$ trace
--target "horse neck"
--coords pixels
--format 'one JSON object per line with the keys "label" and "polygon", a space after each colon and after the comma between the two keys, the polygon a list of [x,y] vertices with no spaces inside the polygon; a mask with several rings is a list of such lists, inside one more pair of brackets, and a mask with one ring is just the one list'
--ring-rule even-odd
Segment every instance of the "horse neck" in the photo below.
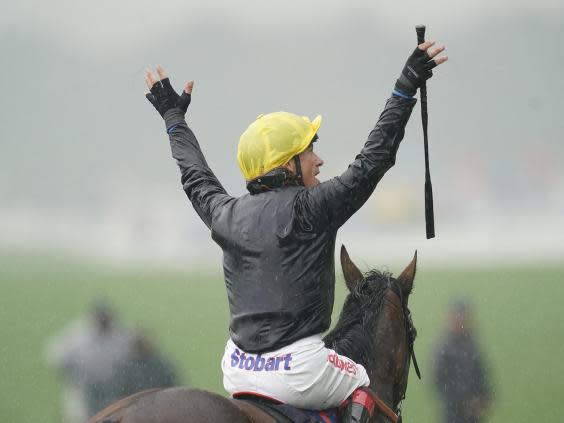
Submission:
{"label": "horse neck", "polygon": [[394,388],[397,384],[395,379],[397,375],[385,374],[388,368],[396,368],[385,364],[391,361],[395,363],[394,351],[402,347],[404,332],[401,327],[403,320],[398,313],[403,314],[403,306],[397,300],[395,291],[388,284],[375,299],[359,314],[354,312],[354,307],[347,307],[348,296],[335,328],[323,339],[328,347],[334,349],[337,353],[343,355],[364,366],[371,380],[371,387],[390,407],[394,406],[393,402],[396,395]]}
{"label": "horse neck", "polygon": [[[384,378],[380,377],[382,373],[380,368],[385,360],[378,360],[378,356],[383,357],[391,351],[394,347],[385,342],[378,344],[378,333],[383,333],[375,328],[380,328],[387,322],[377,322],[374,328],[364,328],[359,322],[348,327],[339,327],[338,323],[336,328],[328,334],[325,340],[328,347],[333,349],[339,354],[344,355],[352,359],[357,363],[363,365],[371,381],[370,387],[386,405],[394,410],[395,406],[393,403],[395,382],[388,377]],[[363,354],[359,351],[354,349],[354,344],[352,341],[358,337],[357,333],[361,333],[366,337],[366,330],[372,330],[374,333],[369,336],[375,336],[373,341],[369,343],[371,350],[368,354]],[[389,422],[389,420],[379,411],[374,413],[373,417],[368,421],[371,423],[378,423]],[[361,360],[356,354],[364,355],[368,359]],[[382,319],[385,313],[380,313],[378,320]],[[383,378],[388,381],[383,383]]]}
{"label": "horse neck", "polygon": [[[409,366],[409,348],[407,342],[407,335],[405,332],[405,313],[401,302],[396,304],[395,294],[393,290],[389,289],[386,293],[385,301],[379,314],[375,329],[374,337],[376,347],[374,351],[375,356],[375,360],[372,360],[373,365],[367,371],[371,380],[371,387],[390,408],[394,409],[397,401],[402,393],[394,391],[402,384],[408,370],[405,366]],[[401,371],[397,374],[386,373],[385,369],[394,368],[401,365]],[[397,362],[398,353],[400,350],[404,353],[399,356],[405,357],[406,362],[400,363]],[[392,366],[387,365],[392,362]]]}
{"label": "horse neck", "polygon": [[375,321],[379,316],[383,301],[384,292],[380,291],[377,296],[365,299],[360,303],[352,297],[359,294],[355,292],[351,292],[347,297],[337,323],[333,329],[328,333],[324,339],[326,346],[333,349],[339,354],[344,355],[356,362],[356,363],[361,364],[368,370],[372,368],[374,361],[373,352],[375,348],[375,340],[371,336],[367,336],[367,332],[373,332]]}
{"label": "horse neck", "polygon": [[366,344],[371,344],[371,342],[367,341],[364,335],[364,329],[361,324],[361,322],[353,323],[347,323],[343,324],[341,317],[336,326],[324,339],[324,341],[327,347],[332,349],[339,354],[347,357],[368,369],[370,366],[370,360],[366,360],[367,356],[366,352],[367,346]]}

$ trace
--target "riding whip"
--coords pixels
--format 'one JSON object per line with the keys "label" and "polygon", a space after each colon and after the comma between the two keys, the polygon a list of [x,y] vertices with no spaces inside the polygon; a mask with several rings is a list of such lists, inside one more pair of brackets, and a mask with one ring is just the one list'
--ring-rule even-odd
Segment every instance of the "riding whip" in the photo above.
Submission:
{"label": "riding whip", "polygon": [[[426,82],[423,82],[420,88],[421,114],[422,120],[424,143],[425,167],[425,211],[426,233],[427,240],[435,237],[433,201],[432,187],[430,175],[429,164],[428,137],[427,130],[428,122],[427,99],[427,95]],[[425,33],[426,26],[417,24],[416,29],[418,44],[424,43]]]}

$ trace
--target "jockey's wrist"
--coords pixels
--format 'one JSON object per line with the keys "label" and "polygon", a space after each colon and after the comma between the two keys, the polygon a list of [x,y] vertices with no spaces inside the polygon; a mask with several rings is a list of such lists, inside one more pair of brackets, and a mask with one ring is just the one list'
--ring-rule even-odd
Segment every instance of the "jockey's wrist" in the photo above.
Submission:
{"label": "jockey's wrist", "polygon": [[165,112],[163,116],[167,133],[169,133],[179,124],[185,122],[184,114],[183,111],[178,108],[172,108]]}
{"label": "jockey's wrist", "polygon": [[410,96],[406,94],[400,90],[396,88],[395,87],[391,95],[402,98],[411,100],[412,98],[413,100],[413,96]]}

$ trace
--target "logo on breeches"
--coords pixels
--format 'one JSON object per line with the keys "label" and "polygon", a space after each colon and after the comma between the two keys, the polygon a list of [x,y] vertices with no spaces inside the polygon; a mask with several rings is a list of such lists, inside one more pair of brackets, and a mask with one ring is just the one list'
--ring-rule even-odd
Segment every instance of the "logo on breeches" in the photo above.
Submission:
{"label": "logo on breeches", "polygon": [[340,370],[353,375],[357,375],[357,366],[352,362],[342,357],[335,353],[330,353],[328,356],[327,361]]}
{"label": "logo on breeches", "polygon": [[237,367],[240,369],[251,371],[277,371],[281,369],[284,370],[291,370],[290,363],[292,359],[292,355],[291,353],[266,359],[260,354],[256,355],[243,352],[236,348],[231,355],[231,367]]}

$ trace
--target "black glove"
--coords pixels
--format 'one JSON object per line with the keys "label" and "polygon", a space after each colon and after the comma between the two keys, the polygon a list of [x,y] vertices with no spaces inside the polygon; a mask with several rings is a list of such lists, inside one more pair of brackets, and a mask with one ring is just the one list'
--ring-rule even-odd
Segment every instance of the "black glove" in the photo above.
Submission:
{"label": "black glove", "polygon": [[415,96],[417,89],[428,79],[433,75],[431,69],[438,65],[430,58],[426,51],[422,50],[417,47],[410,57],[409,57],[401,74],[395,85],[395,89],[409,96]]}
{"label": "black glove", "polygon": [[164,117],[165,112],[173,108],[179,108],[185,114],[191,101],[191,94],[186,93],[184,89],[180,97],[171,86],[169,78],[164,79],[156,82],[152,87],[149,93],[146,94],[146,98],[150,101],[162,117]]}

